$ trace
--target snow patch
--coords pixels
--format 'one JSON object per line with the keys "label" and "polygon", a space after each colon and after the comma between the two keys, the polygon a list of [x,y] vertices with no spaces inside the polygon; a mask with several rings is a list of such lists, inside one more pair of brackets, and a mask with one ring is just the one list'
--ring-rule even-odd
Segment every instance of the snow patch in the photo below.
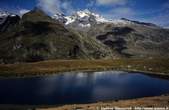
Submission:
{"label": "snow patch", "polygon": [[83,24],[81,23],[78,25],[84,28],[92,27],[91,26],[91,24]]}
{"label": "snow patch", "polygon": [[72,16],[69,16],[65,17],[67,21],[66,21],[65,25],[71,24],[71,23],[75,22],[75,20]]}
{"label": "snow patch", "polygon": [[0,17],[5,17],[9,15],[9,13],[7,12],[0,12]]}
{"label": "snow patch", "polygon": [[111,20],[110,22],[116,25],[124,25],[131,24],[131,22],[123,20],[117,20],[119,19],[115,20]]}

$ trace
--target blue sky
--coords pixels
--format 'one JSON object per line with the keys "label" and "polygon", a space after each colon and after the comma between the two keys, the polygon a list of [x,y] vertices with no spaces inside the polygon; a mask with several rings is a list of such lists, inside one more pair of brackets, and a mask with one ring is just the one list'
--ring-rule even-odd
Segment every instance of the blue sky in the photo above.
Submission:
{"label": "blue sky", "polygon": [[66,14],[67,15],[74,13],[75,11],[82,10],[86,9],[86,8],[92,11],[100,14],[106,18],[111,19],[128,18],[130,19],[143,21],[150,22],[161,25],[162,26],[169,27],[169,0],[0,0],[0,10],[4,10],[16,13],[22,14],[32,9],[36,6],[39,6],[49,14],[53,14],[57,12],[61,12]]}

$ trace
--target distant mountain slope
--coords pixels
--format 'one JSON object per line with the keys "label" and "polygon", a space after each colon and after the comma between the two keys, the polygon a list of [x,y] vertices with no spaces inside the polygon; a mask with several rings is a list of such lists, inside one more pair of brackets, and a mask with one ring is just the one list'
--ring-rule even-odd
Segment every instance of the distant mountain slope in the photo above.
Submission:
{"label": "distant mountain slope", "polygon": [[130,21],[130,23],[122,24],[118,24],[118,25],[111,23],[113,24],[108,24],[96,25],[86,32],[84,33],[87,33],[87,36],[92,36],[94,37],[105,44],[106,45],[110,47],[114,50],[123,55],[128,56],[128,55],[134,57],[168,57],[169,55],[169,30],[165,29],[162,28],[155,25],[142,23],[138,23]]}
{"label": "distant mountain slope", "polygon": [[92,38],[83,37],[70,30],[67,30],[61,23],[54,20],[50,17],[48,16],[42,11],[36,8],[30,12],[24,15],[17,25],[5,32],[1,32],[0,35],[0,62],[3,63],[29,62],[53,59],[69,59],[84,58],[88,59],[97,58],[103,58],[110,57],[112,56],[111,49],[108,48],[100,43],[96,41]]}
{"label": "distant mountain slope", "polygon": [[77,12],[71,16],[62,16],[63,19],[64,17],[64,22],[66,19],[65,25],[68,29],[72,29],[76,31],[85,36],[91,37],[98,40],[98,41],[107,46],[111,48],[113,52],[114,53],[118,56],[123,57],[153,57],[169,57],[169,30],[156,25],[151,23],[147,23],[136,21],[131,20],[124,18],[117,20],[107,20],[101,16],[97,14],[93,13],[88,10],[83,10],[85,11],[81,11]]}
{"label": "distant mountain slope", "polygon": [[147,23],[136,21],[131,20],[124,18],[113,20],[109,19],[109,20],[105,18],[98,14],[92,12],[87,9],[86,9],[82,11],[78,11],[73,14],[74,15],[69,16],[65,16],[65,15],[61,13],[56,13],[58,14],[53,15],[53,19],[57,20],[63,23],[67,26],[74,26],[74,28],[80,28],[78,27],[85,28],[89,28],[93,26],[93,25],[100,24],[113,24],[117,26],[120,25],[128,25],[130,24],[141,25],[153,27],[159,27],[156,25],[151,23]]}

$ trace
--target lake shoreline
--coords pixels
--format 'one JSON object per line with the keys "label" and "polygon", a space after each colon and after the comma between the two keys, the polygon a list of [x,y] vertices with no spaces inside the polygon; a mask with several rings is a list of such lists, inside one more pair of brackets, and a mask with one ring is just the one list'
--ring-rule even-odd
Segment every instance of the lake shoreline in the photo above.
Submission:
{"label": "lake shoreline", "polygon": [[81,70],[71,71],[59,72],[47,74],[38,74],[32,75],[18,76],[6,76],[8,77],[4,76],[0,76],[0,79],[9,79],[18,78],[16,79],[20,78],[18,79],[23,78],[41,78],[45,77],[54,76],[56,75],[68,73],[68,72],[73,73],[77,73],[82,72],[86,73],[99,72],[112,71],[116,71],[120,72],[118,71],[129,73],[134,73],[132,74],[138,73],[146,75],[152,77],[163,79],[169,80],[169,76],[168,74],[158,73],[146,71],[141,71],[137,70],[139,71],[133,70],[118,70],[108,69],[104,70],[106,69],[102,70],[101,69],[99,70]]}
{"label": "lake shoreline", "polygon": [[110,70],[117,71],[121,71],[132,72],[137,73],[135,72],[143,73],[147,75],[150,75],[163,78],[169,79],[169,59],[145,59],[147,60],[141,59],[118,59],[116,60],[55,60],[47,61],[32,63],[12,64],[0,64],[0,78],[18,78],[37,77],[48,76],[52,75],[59,74],[67,72],[88,72],[107,71],[112,71]]}

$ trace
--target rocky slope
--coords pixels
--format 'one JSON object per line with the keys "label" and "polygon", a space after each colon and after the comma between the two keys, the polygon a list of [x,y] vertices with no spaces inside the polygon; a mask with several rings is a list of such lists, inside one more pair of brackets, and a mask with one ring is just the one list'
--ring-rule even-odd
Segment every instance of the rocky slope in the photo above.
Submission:
{"label": "rocky slope", "polygon": [[55,59],[69,59],[84,58],[88,59],[99,58],[104,58],[111,57],[112,55],[111,50],[104,45],[92,38],[83,37],[75,32],[66,29],[63,25],[63,24],[54,20],[50,17],[48,16],[42,11],[36,8],[30,12],[24,15],[23,15],[22,19],[16,22],[15,21],[16,25],[14,25],[8,29],[0,33],[0,62],[3,63],[8,63],[27,62],[31,62],[44,60]]}
{"label": "rocky slope", "polygon": [[68,29],[72,29],[80,33],[81,35],[91,37],[97,40],[103,44],[111,48],[114,54],[115,52],[116,56],[125,57],[168,57],[169,55],[169,30],[163,28],[151,23],[147,23],[136,21],[130,20],[123,18],[119,20],[107,20],[101,16],[97,14],[93,13],[88,10],[83,10],[85,11],[81,11],[77,12],[71,16],[61,16],[63,17],[65,21],[65,25]]}

